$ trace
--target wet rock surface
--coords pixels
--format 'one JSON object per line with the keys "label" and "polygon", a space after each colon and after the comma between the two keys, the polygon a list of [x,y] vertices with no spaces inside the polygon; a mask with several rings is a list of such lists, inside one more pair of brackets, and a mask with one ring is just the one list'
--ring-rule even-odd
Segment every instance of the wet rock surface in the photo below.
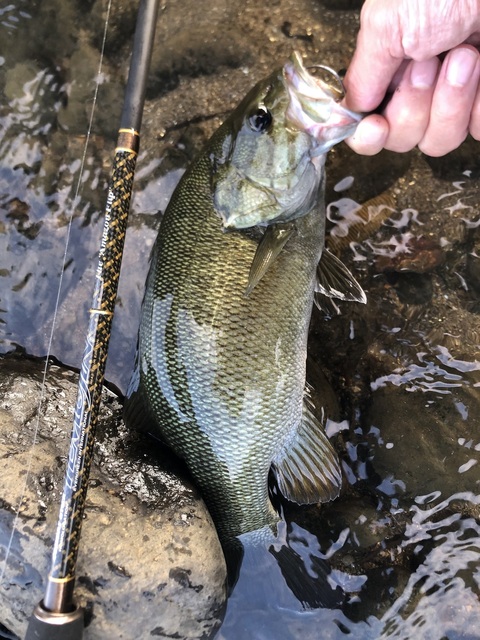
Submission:
{"label": "wet rock surface", "polygon": [[[170,637],[199,638],[209,637],[218,624],[225,597],[225,571],[223,555],[215,530],[201,498],[171,460],[153,443],[136,434],[126,433],[121,421],[121,406],[113,393],[105,391],[99,424],[95,460],[90,479],[77,571],[77,600],[86,610],[87,629],[84,634],[85,639]],[[0,618],[5,628],[18,637],[23,637],[34,606],[43,596],[55,531],[76,393],[77,374],[54,365],[49,366],[40,414],[38,410],[42,390],[43,362],[2,358],[0,362],[0,457],[3,461],[0,501],[0,559],[5,572],[0,587]]]}

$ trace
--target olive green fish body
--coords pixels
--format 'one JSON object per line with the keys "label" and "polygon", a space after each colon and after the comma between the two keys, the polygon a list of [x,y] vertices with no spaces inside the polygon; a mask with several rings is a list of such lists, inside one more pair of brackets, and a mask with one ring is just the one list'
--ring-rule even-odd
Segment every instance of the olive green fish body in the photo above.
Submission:
{"label": "olive green fish body", "polygon": [[211,202],[207,180],[208,160],[204,155],[184,178],[165,215],[154,254],[144,305],[140,334],[141,378],[153,412],[157,416],[162,439],[187,462],[215,517],[229,536],[259,528],[275,519],[267,495],[267,477],[272,461],[302,420],[307,336],[314,292],[316,268],[323,244],[324,213],[320,206],[297,223],[297,233],[264,278],[249,296],[245,297],[249,271],[258,243],[254,233],[225,232]]}
{"label": "olive green fish body", "polygon": [[[224,544],[241,534],[263,528],[279,520],[268,499],[268,474],[273,468],[282,494],[301,503],[333,498],[338,493],[340,482],[338,461],[305,399],[305,373],[308,330],[316,284],[316,272],[324,244],[325,215],[323,202],[325,142],[293,124],[288,114],[292,100],[285,68],[257,85],[213,136],[203,154],[187,169],[165,212],[154,249],[143,306],[138,349],[137,394],[146,403],[152,422],[148,428],[185,460],[208,505]],[[332,98],[321,96],[331,110]]]}

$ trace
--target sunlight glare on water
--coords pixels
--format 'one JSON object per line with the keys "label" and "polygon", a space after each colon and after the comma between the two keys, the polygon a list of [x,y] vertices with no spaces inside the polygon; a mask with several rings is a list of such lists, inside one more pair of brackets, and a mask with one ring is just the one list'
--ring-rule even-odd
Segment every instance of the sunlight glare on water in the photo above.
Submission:
{"label": "sunlight glare on water", "polygon": [[[420,636],[426,638],[474,638],[473,631],[480,626],[480,612],[478,601],[480,590],[479,575],[480,549],[480,527],[475,518],[462,518],[458,513],[437,521],[437,516],[454,500],[467,501],[479,506],[480,498],[472,493],[454,495],[430,508],[426,508],[421,498],[417,499],[418,507],[412,507],[413,515],[411,526],[407,527],[404,545],[416,545],[416,554],[424,556],[423,561],[411,576],[403,593],[382,618],[384,629],[382,638],[408,639]],[[425,548],[433,547],[425,555]],[[473,630],[464,634],[465,629]]]}

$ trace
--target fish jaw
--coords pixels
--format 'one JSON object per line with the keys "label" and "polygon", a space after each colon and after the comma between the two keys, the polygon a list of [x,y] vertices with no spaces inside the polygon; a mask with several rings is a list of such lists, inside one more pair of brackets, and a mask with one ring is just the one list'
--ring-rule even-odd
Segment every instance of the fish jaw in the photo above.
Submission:
{"label": "fish jaw", "polygon": [[331,85],[322,80],[311,75],[304,66],[300,55],[296,51],[282,69],[285,84],[290,100],[286,114],[287,122],[291,126],[310,135],[315,142],[312,151],[312,157],[324,154],[336,144],[352,134],[363,116],[346,108],[339,103],[344,96],[343,87]]}

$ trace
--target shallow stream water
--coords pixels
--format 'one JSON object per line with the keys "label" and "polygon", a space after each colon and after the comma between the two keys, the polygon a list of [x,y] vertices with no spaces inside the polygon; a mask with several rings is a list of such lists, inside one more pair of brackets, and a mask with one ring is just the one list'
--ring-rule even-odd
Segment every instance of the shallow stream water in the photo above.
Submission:
{"label": "shallow stream water", "polygon": [[[319,510],[285,507],[291,541],[309,576],[325,582],[333,597],[315,608],[303,606],[285,585],[273,556],[265,574],[250,573],[248,561],[228,608],[221,640],[312,638],[400,639],[451,640],[480,638],[480,392],[480,237],[478,144],[470,139],[457,151],[436,161],[416,153],[359,158],[342,145],[329,155],[327,199],[331,246],[353,270],[369,296],[367,306],[349,304],[314,312],[310,344],[310,380],[326,405],[327,430],[341,456],[346,483],[341,498]],[[50,354],[69,367],[80,366],[102,225],[104,204],[137,3],[113,3],[91,137],[85,149],[107,5],[101,0],[79,3],[70,0],[14,1],[0,4],[0,353],[16,351],[38,356]],[[139,312],[150,251],[161,214],[185,166],[222,119],[252,85],[297,48],[312,61],[344,69],[354,48],[360,1],[279,0],[269,4],[201,1],[162,4],[142,136],[142,143],[106,379],[124,392],[133,366]],[[58,301],[58,310],[53,335],[51,326]]]}

